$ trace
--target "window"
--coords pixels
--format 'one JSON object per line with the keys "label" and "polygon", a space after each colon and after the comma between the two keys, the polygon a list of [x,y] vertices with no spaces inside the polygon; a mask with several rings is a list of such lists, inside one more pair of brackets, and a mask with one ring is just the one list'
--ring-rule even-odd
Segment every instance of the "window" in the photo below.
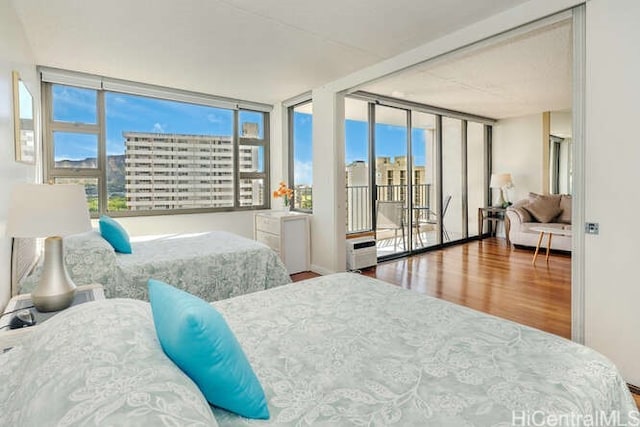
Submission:
{"label": "window", "polygon": [[290,185],[294,191],[292,208],[305,211],[311,211],[313,206],[312,195],[313,175],[312,152],[312,104],[310,100],[289,108],[289,118],[290,132],[289,136],[290,144],[290,154],[289,177]]}
{"label": "window", "polygon": [[354,233],[371,230],[371,204],[369,154],[369,106],[367,102],[350,98],[345,98],[345,159],[346,187],[347,233]]}
{"label": "window", "polygon": [[45,120],[46,174],[48,180],[85,184],[90,209],[94,216],[103,213],[125,215],[211,211],[269,207],[268,186],[268,112],[250,110],[237,105],[214,106],[216,98],[197,94],[200,103],[182,101],[181,97],[191,101],[195,94],[153,87],[153,96],[140,95],[150,86],[126,83],[136,94],[121,90],[109,90],[103,78],[88,76],[82,82],[96,78],[100,83],[93,89],[68,85],[68,77],[62,85],[43,70],[45,111],[49,112]]}
{"label": "window", "polygon": [[[384,258],[406,252],[420,251],[452,242],[464,240],[478,236],[476,210],[486,205],[485,183],[489,173],[487,159],[490,151],[492,119],[469,115],[362,92],[357,92],[345,98],[346,233],[376,232],[378,257]],[[378,208],[379,202],[398,201],[404,205],[405,232],[401,239],[387,228],[384,219],[380,222]]]}

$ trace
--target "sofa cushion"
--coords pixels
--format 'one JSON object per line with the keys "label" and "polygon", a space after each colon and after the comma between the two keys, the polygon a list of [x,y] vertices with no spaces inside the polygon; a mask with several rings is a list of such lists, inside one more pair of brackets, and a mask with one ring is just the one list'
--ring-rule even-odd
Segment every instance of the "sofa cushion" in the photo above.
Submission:
{"label": "sofa cushion", "polygon": [[572,195],[562,195],[560,201],[560,205],[559,205],[562,210],[560,214],[556,219],[556,221],[565,224],[571,224],[572,218]]}
{"label": "sofa cushion", "polygon": [[509,209],[517,214],[521,223],[526,223],[534,221],[530,213],[525,209],[524,210],[524,206],[519,206],[521,207],[510,207]]}
{"label": "sofa cushion", "polygon": [[526,210],[538,221],[542,223],[549,223],[560,214],[562,210],[559,205],[560,198],[543,196],[537,198],[527,205],[522,208]]}

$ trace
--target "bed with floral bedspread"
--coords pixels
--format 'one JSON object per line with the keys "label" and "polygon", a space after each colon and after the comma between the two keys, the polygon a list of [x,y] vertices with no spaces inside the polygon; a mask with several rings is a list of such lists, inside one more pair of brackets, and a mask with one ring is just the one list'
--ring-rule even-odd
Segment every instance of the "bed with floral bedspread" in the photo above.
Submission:
{"label": "bed with floral bedspread", "polygon": [[264,389],[271,417],[267,420],[249,420],[217,408],[210,408],[197,387],[164,353],[157,339],[148,302],[119,299],[92,302],[69,308],[36,328],[22,344],[0,355],[0,425],[28,425],[245,426],[488,426],[497,427],[539,425],[636,425],[640,417],[625,383],[615,366],[604,356],[584,346],[550,334],[355,274],[341,273],[213,302],[234,332]]}
{"label": "bed with floral bedspread", "polygon": [[[263,244],[234,234],[220,231],[201,233],[154,236],[144,236],[132,239],[132,254],[123,254],[115,252],[110,244],[96,230],[86,233],[65,237],[64,242],[65,260],[68,272],[77,286],[95,283],[102,284],[106,297],[130,298],[147,300],[147,280],[152,277],[170,283],[207,301],[214,301],[287,284],[291,281],[285,267],[275,252]],[[22,283],[20,293],[30,293],[39,279],[39,268]]]}

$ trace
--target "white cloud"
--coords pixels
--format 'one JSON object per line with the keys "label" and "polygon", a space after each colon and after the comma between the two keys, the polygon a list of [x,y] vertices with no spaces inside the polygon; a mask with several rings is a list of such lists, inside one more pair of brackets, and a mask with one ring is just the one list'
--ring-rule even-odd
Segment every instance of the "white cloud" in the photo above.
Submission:
{"label": "white cloud", "polygon": [[164,133],[166,132],[165,128],[166,127],[159,123],[155,123],[153,126],[153,132],[160,133]]}
{"label": "white cloud", "polygon": [[302,184],[312,185],[313,181],[313,167],[311,162],[295,161],[294,166],[294,177],[295,183],[299,185]]}

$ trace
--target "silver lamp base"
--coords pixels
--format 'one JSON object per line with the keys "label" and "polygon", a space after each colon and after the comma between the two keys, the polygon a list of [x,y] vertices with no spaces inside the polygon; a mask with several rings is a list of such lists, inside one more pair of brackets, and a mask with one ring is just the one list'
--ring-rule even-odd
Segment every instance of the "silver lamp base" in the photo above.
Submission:
{"label": "silver lamp base", "polygon": [[60,236],[55,236],[45,239],[44,263],[40,280],[36,288],[31,295],[34,306],[38,311],[45,312],[57,311],[62,310],[70,306],[73,302],[76,290],[76,286],[68,274],[65,266],[63,254],[63,242]]}

